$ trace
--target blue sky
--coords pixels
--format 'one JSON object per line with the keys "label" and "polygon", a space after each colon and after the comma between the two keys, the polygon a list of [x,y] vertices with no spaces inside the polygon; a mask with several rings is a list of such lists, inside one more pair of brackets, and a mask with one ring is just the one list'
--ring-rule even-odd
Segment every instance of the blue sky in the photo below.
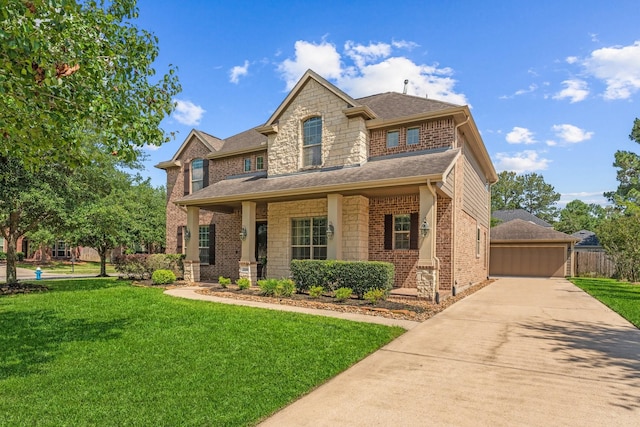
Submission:
{"label": "blue sky", "polygon": [[388,91],[402,92],[404,79],[409,79],[409,94],[469,105],[497,171],[537,172],[562,195],[560,206],[576,198],[589,203],[606,203],[602,193],[617,188],[613,163],[615,150],[640,151],[640,146],[627,139],[634,119],[640,115],[640,33],[637,29],[640,4],[637,0],[489,1],[245,1],[143,0],[139,2],[140,16],[135,24],[159,37],[160,54],[156,62],[157,72],[165,73],[169,64],[176,64],[183,91],[175,98],[179,109],[162,123],[166,131],[178,131],[177,139],[154,150],[146,150],[149,156],[143,175],[150,176],[154,185],[165,185],[165,173],[152,165],[171,158],[193,127],[223,139],[265,122],[306,69],[311,68],[355,98]]}

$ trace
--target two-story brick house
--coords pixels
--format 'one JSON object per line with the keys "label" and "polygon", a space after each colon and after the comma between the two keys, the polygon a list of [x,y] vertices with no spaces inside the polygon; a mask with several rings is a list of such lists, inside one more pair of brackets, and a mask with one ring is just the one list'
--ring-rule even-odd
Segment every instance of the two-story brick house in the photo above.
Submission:
{"label": "two-story brick house", "polygon": [[380,260],[395,264],[395,287],[417,288],[417,295],[433,299],[437,291],[446,296],[457,285],[458,289],[487,278],[489,261],[490,185],[498,178],[468,107],[397,93],[386,93],[354,99],[312,71],[308,70],[265,124],[223,140],[193,129],[173,158],[156,166],[167,171],[167,252],[186,252],[185,275],[186,280],[216,279],[219,275],[256,279],[266,258],[267,277],[287,277],[291,259]]}

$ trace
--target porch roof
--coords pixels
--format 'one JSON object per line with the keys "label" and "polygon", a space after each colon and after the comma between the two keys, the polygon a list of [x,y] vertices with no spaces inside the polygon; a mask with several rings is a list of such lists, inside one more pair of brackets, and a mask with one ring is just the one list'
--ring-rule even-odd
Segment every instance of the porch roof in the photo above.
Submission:
{"label": "porch roof", "polygon": [[450,149],[442,151],[432,151],[409,155],[392,156],[370,160],[363,165],[301,172],[293,174],[268,177],[264,174],[256,174],[233,177],[212,184],[175,202],[183,206],[198,206],[205,209],[224,210],[240,206],[242,201],[270,202],[324,197],[328,193],[375,195],[389,194],[393,195],[417,191],[417,186],[430,182],[434,184],[443,181],[455,163],[460,153],[460,149]]}

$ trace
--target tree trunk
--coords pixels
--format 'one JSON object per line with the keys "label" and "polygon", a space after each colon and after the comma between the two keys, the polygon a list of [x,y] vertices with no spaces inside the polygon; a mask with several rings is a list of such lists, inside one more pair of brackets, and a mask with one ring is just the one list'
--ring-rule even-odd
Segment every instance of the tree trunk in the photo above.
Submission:
{"label": "tree trunk", "polygon": [[106,268],[106,257],[107,249],[105,248],[100,248],[99,252],[100,260],[100,272],[99,277],[107,277]]}
{"label": "tree trunk", "polygon": [[14,284],[18,282],[17,277],[17,258],[16,254],[17,250],[17,241],[20,236],[20,233],[18,229],[18,224],[19,216],[17,212],[11,212],[9,216],[9,228],[7,234],[7,249],[6,282],[9,284]]}

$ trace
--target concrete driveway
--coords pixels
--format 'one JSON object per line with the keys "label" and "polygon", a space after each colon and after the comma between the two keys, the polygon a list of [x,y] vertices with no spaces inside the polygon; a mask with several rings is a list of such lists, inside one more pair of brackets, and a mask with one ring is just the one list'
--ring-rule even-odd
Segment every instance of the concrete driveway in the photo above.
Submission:
{"label": "concrete driveway", "polygon": [[640,426],[640,330],[564,279],[502,278],[411,330],[398,339],[265,421],[262,426],[477,426]]}

